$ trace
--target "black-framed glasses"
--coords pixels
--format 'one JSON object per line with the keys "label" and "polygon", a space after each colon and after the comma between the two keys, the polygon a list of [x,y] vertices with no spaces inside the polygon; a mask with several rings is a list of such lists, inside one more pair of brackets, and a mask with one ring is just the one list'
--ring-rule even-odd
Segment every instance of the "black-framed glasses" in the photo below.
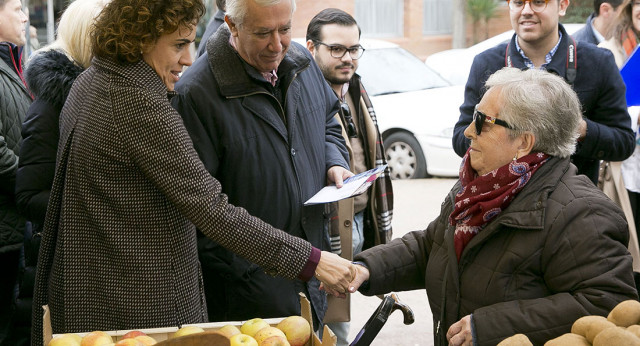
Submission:
{"label": "black-framed glasses", "polygon": [[358,134],[357,133],[357,129],[353,121],[353,119],[348,105],[346,102],[342,102],[340,108],[341,106],[341,112],[346,123],[346,129],[347,135],[351,138],[357,138]]}
{"label": "black-framed glasses", "polygon": [[354,46],[348,47],[341,45],[335,44],[331,45],[318,41],[314,44],[324,45],[329,49],[330,53],[333,58],[341,59],[348,52],[352,60],[356,60],[360,58],[363,54],[365,50],[361,45]]}
{"label": "black-framed glasses", "polygon": [[502,126],[509,129],[513,129],[513,127],[506,122],[500,119],[489,116],[482,112],[478,110],[476,105],[473,115],[473,119],[475,126],[476,135],[480,135],[482,131],[482,128],[485,122]]}
{"label": "black-framed glasses", "polygon": [[529,2],[530,8],[535,12],[541,12],[545,10],[549,1],[550,0],[507,0],[510,10],[514,12],[518,12],[522,10],[526,2]]}

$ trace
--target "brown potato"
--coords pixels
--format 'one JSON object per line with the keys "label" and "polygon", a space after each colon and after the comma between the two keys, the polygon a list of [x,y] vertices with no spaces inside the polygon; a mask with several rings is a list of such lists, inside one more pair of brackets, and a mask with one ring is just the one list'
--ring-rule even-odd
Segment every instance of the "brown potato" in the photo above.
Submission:
{"label": "brown potato", "polygon": [[616,327],[612,328],[608,328],[603,330],[598,334],[595,337],[593,341],[593,346],[611,346],[615,345],[634,346],[640,346],[640,339],[633,334],[622,327]]}
{"label": "brown potato", "polygon": [[618,326],[625,327],[636,324],[640,323],[640,302],[635,300],[627,300],[620,303],[614,307],[608,315],[607,319],[613,323]]}
{"label": "brown potato", "polygon": [[584,316],[576,320],[572,326],[571,333],[580,335],[586,337],[587,331],[592,323],[596,321],[606,321],[606,318],[602,316],[591,315],[589,316]]}
{"label": "brown potato", "polygon": [[533,346],[533,345],[525,334],[516,334],[512,336],[501,341],[497,346]]}
{"label": "brown potato", "polygon": [[547,341],[543,346],[592,346],[585,337],[581,335],[570,333],[566,333],[554,339]]}
{"label": "brown potato", "polygon": [[631,332],[636,335],[636,336],[640,338],[640,325],[632,325],[628,327],[627,326],[627,331]]}
{"label": "brown potato", "polygon": [[587,329],[586,338],[590,343],[593,343],[594,338],[601,332],[606,329],[610,328],[614,328],[617,326],[611,322],[607,320],[603,320],[605,321],[595,321],[589,325],[589,329]]}

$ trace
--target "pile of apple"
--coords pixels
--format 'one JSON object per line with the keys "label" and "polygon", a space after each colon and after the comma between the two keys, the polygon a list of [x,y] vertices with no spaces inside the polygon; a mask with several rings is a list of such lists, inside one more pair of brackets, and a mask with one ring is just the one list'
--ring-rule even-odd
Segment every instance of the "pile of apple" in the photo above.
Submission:
{"label": "pile of apple", "polygon": [[[254,318],[243,323],[239,329],[233,325],[225,325],[215,332],[217,332],[229,338],[231,346],[304,346],[311,337],[311,329],[308,321],[300,316],[291,316],[284,319],[275,327],[271,326],[264,320],[260,318]],[[184,326],[171,336],[176,337],[197,333],[204,332],[204,329],[194,326]]]}
{"label": "pile of apple", "polygon": [[48,344],[48,346],[147,346],[157,344],[156,340],[140,331],[132,331],[127,333],[118,341],[114,343],[113,338],[103,331],[93,331],[82,337],[80,335],[71,333],[59,335],[53,338]]}

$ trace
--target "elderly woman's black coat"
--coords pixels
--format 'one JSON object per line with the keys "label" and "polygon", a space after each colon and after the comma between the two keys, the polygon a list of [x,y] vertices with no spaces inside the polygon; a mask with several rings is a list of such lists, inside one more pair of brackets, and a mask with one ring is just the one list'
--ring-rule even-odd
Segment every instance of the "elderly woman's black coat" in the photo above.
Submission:
{"label": "elderly woman's black coat", "polygon": [[388,244],[375,247],[356,256],[355,260],[365,262],[372,274],[368,286],[361,289],[366,294],[379,294],[395,290],[426,289],[433,315],[435,345],[441,345],[448,328],[464,316],[471,314],[476,336],[474,345],[495,345],[505,338],[523,332],[536,346],[569,331],[574,321],[581,316],[594,314],[606,316],[613,307],[624,300],[637,298],[632,271],[632,259],[627,249],[629,235],[625,217],[621,209],[592,184],[585,175],[576,175],[577,169],[568,159],[552,158],[538,170],[512,203],[472,239],[465,248],[458,264],[454,247],[454,228],[448,221],[460,183],[456,184],[442,204],[441,215],[423,231],[412,232]]}

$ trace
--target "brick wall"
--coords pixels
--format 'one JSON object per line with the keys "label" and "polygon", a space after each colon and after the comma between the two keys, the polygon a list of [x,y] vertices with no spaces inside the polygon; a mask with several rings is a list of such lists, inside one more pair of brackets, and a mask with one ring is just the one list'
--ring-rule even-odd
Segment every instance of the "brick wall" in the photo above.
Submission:
{"label": "brick wall", "polygon": [[[452,35],[430,35],[426,36],[422,34],[423,20],[422,16],[423,8],[423,0],[404,0],[405,9],[404,16],[404,37],[386,39],[400,45],[422,59],[433,53],[451,48]],[[292,33],[293,37],[304,37],[306,33],[306,27],[313,16],[323,9],[331,7],[339,8],[353,15],[355,10],[355,0],[296,0],[297,9],[294,15]],[[501,5],[498,9],[498,17],[489,21],[489,37],[511,29],[508,14],[508,8]],[[467,19],[467,45],[473,45],[473,27],[470,19]],[[481,30],[480,40],[484,40],[484,25]]]}

